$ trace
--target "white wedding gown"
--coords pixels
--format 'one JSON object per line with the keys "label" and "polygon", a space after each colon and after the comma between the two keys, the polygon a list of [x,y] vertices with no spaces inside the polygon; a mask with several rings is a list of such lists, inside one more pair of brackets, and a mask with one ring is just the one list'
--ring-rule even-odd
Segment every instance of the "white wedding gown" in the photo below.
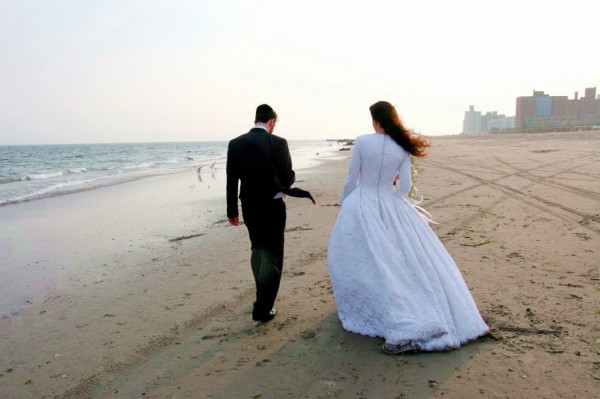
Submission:
{"label": "white wedding gown", "polygon": [[[355,143],[351,163],[340,202],[342,206],[331,235],[328,251],[328,264],[339,316],[345,330],[365,335],[385,338],[387,343],[396,344],[409,340],[413,348],[426,351],[451,349],[485,334],[488,330],[455,263],[426,221],[406,197],[411,185],[411,169],[409,153],[396,144],[390,136],[381,134],[370,134],[358,137]],[[392,181],[398,173],[398,192],[394,191]]]}

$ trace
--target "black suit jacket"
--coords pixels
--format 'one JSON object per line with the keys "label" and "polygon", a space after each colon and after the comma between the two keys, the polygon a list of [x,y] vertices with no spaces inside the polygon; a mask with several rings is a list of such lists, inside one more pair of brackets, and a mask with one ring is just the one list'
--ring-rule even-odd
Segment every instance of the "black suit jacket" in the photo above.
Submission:
{"label": "black suit jacket", "polygon": [[239,196],[242,202],[265,202],[271,200],[276,194],[284,188],[288,188],[295,182],[295,173],[292,168],[292,163],[287,141],[280,137],[270,134],[262,128],[253,128],[249,132],[229,141],[227,160],[227,212],[228,218],[238,217],[238,181],[241,181]]}

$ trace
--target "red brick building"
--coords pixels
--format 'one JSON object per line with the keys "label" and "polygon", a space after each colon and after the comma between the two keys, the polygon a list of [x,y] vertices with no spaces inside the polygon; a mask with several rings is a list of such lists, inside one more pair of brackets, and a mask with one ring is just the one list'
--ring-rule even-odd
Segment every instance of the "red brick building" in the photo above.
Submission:
{"label": "red brick building", "polygon": [[596,88],[585,88],[585,96],[581,98],[575,93],[574,99],[570,99],[566,96],[550,96],[542,91],[534,91],[532,96],[524,96],[516,98],[516,110],[515,127],[518,129],[544,129],[567,128],[585,128],[600,123],[600,100],[596,98]]}

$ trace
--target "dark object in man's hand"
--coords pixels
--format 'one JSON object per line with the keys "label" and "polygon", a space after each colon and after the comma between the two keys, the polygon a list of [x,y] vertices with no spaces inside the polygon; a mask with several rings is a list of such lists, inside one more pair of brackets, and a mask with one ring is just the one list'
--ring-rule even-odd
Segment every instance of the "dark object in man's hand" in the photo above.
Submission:
{"label": "dark object in man's hand", "polygon": [[303,198],[308,198],[314,203],[312,204],[316,204],[316,202],[312,196],[308,191],[296,187],[294,188],[283,189],[282,192],[287,195],[294,197]]}

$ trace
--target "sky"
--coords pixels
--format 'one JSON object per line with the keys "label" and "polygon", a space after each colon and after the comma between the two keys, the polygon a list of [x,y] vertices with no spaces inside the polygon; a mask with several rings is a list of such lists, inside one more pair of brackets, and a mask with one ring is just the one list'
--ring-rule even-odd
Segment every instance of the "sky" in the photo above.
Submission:
{"label": "sky", "polygon": [[573,98],[573,92],[600,85],[600,53],[595,45],[600,29],[594,0],[572,0],[566,3],[531,0],[478,1],[320,0],[196,0],[0,0],[0,144],[40,144],[228,140],[247,131],[253,124],[256,105],[270,103],[280,117],[274,133],[289,139],[350,138],[373,131],[368,106],[382,99],[394,104],[406,126],[423,135],[460,134],[465,110],[472,104],[478,111],[514,115],[516,97],[531,95],[534,89]]}

